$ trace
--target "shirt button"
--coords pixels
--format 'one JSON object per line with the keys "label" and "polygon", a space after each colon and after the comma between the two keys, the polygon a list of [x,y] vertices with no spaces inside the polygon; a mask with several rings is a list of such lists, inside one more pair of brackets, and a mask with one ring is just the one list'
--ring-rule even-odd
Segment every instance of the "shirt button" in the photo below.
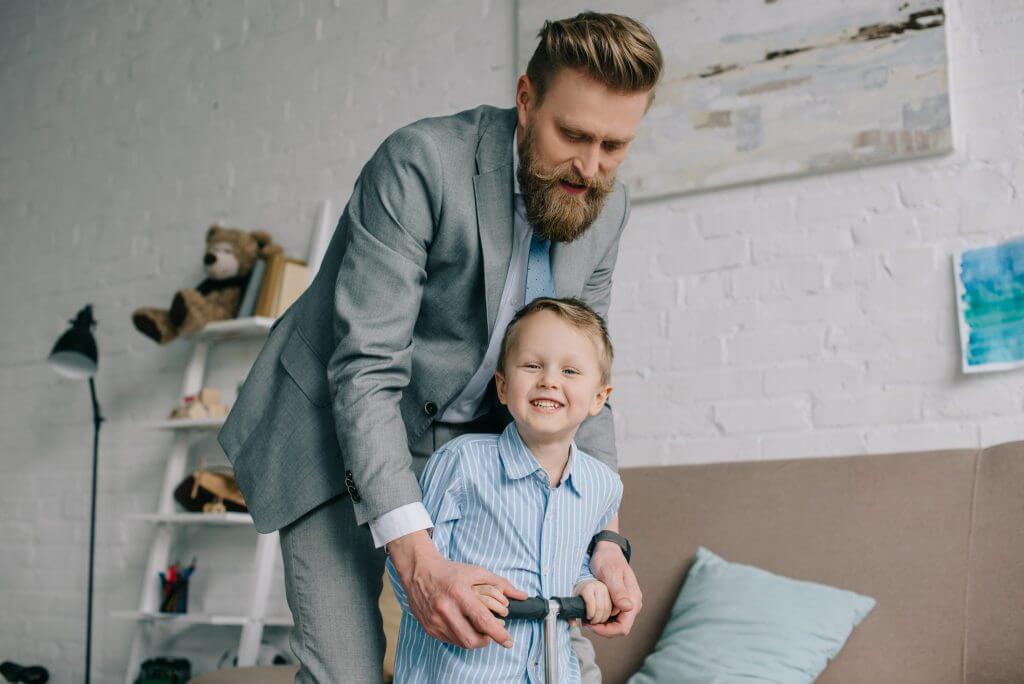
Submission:
{"label": "shirt button", "polygon": [[433,416],[437,413],[438,407],[433,401],[429,401],[424,404],[424,409],[425,413],[429,416]]}

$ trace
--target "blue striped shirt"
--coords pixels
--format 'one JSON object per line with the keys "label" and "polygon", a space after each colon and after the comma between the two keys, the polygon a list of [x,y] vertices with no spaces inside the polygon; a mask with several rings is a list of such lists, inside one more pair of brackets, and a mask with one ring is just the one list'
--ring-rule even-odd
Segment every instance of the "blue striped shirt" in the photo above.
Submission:
{"label": "blue striped shirt", "polygon": [[[423,502],[434,522],[433,540],[441,555],[452,561],[480,566],[502,576],[531,596],[569,596],[577,582],[592,578],[586,549],[592,536],[604,528],[618,510],[622,494],[621,479],[605,465],[571,444],[569,460],[559,486],[551,488],[548,477],[520,437],[514,422],[500,434],[466,434],[448,442],[429,459],[421,479]],[[505,622],[515,646],[510,650],[493,643],[481,649],[463,649],[431,638],[409,611],[406,594],[389,559],[387,569],[403,612],[396,658],[395,682],[543,682],[543,645],[541,621],[517,620]],[[579,682],[580,676],[577,659],[571,648],[567,623],[559,621],[560,672],[566,682]]]}

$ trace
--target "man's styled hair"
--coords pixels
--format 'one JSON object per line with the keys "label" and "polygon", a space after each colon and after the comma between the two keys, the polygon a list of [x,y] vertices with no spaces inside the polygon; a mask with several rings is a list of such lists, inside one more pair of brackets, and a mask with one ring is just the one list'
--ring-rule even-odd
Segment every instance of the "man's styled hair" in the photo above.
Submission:
{"label": "man's styled hair", "polygon": [[626,93],[650,91],[650,102],[663,68],[663,57],[657,42],[645,26],[632,18],[616,14],[606,14],[587,11],[567,19],[545,22],[538,34],[540,41],[527,66],[526,74],[536,91],[538,105],[542,100],[553,78],[560,68],[580,69],[612,90]]}
{"label": "man's styled hair", "polygon": [[601,372],[601,382],[606,385],[610,383],[613,357],[613,348],[605,321],[602,317],[584,302],[575,298],[537,298],[516,313],[505,330],[497,363],[497,369],[503,372],[508,353],[515,340],[517,330],[526,318],[541,311],[552,311],[565,321],[585,334],[594,341],[598,349],[598,361]]}

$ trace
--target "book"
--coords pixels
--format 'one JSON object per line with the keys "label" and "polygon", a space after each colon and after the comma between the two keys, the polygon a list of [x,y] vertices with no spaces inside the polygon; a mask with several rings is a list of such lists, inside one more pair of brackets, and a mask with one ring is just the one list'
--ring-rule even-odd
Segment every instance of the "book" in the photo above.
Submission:
{"label": "book", "polygon": [[237,313],[237,318],[252,317],[255,309],[257,296],[261,286],[266,266],[264,258],[258,258],[250,275]]}
{"label": "book", "polygon": [[277,318],[305,291],[309,284],[309,270],[305,262],[279,254],[269,256],[253,315]]}
{"label": "book", "polygon": [[297,260],[288,260],[283,267],[282,283],[277,302],[276,316],[282,315],[301,295],[307,288],[310,283],[310,270],[304,262]]}

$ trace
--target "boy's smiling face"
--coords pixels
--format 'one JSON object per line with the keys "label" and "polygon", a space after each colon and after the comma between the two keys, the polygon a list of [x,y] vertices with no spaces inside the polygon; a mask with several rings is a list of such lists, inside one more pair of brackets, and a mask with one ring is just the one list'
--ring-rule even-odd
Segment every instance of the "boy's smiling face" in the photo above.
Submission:
{"label": "boy's smiling face", "polygon": [[507,405],[523,437],[541,440],[571,439],[585,418],[599,413],[612,389],[602,378],[598,347],[600,343],[553,312],[542,310],[522,320],[506,357],[504,367],[495,373],[497,394],[501,403]]}

